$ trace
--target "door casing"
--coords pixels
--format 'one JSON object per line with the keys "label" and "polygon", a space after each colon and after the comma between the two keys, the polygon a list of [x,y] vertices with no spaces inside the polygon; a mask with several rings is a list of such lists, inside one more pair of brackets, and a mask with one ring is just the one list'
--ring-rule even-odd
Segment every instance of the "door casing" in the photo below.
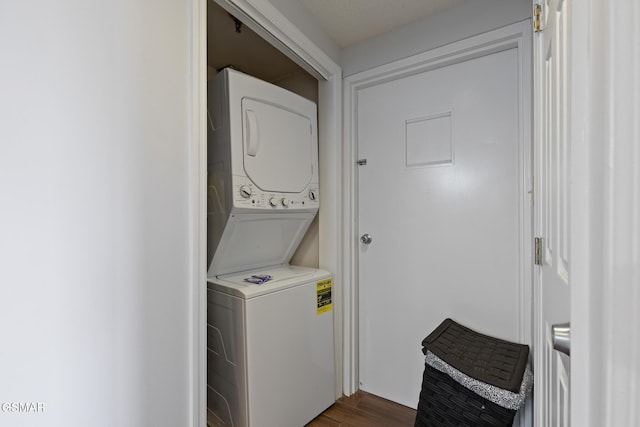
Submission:
{"label": "door casing", "polygon": [[640,335],[636,329],[640,319],[637,308],[640,303],[638,288],[640,281],[640,180],[638,176],[640,161],[638,118],[640,114],[640,50],[640,35],[635,24],[640,18],[640,8],[637,2],[586,0],[573,2],[571,10],[572,32],[572,55],[570,61],[572,93],[571,127],[577,130],[571,136],[571,250],[570,260],[572,279],[571,310],[571,425],[590,427],[640,425],[640,414],[637,403],[640,398]]}
{"label": "door casing", "polygon": [[[348,261],[344,268],[345,285],[344,300],[344,339],[345,345],[344,390],[347,395],[358,390],[358,251],[357,168],[356,163],[357,159],[356,110],[359,90],[386,80],[390,80],[409,74],[423,71],[510,48],[516,48],[518,52],[520,79],[519,139],[529,141],[525,146],[530,150],[526,153],[520,153],[522,165],[520,183],[524,196],[531,188],[531,106],[531,32],[530,21],[523,21],[458,42],[347,77],[344,82],[344,133],[344,183],[350,196],[344,199],[344,208],[349,217],[344,222],[345,256]],[[526,283],[530,283],[532,273],[531,264],[531,230],[521,230],[522,251],[520,259],[522,275],[527,277]],[[521,326],[520,336],[531,342],[531,306],[524,301],[531,301],[531,289],[524,289],[529,294],[521,299],[523,305],[520,310],[524,317]],[[529,217],[520,222],[531,224],[531,209],[520,209]],[[520,203],[529,205],[529,200],[521,200]],[[527,160],[521,158],[525,155]]]}
{"label": "door casing", "polygon": [[[234,0],[213,0],[319,80],[318,95],[318,136],[320,188],[322,192],[319,215],[319,267],[333,273],[336,386],[336,399],[342,395],[342,303],[341,299],[343,278],[342,265],[342,211],[343,187],[341,176],[342,152],[341,148],[342,98],[342,69],[313,42],[268,1]],[[206,233],[200,231],[205,230],[206,196],[207,157],[206,102],[207,85],[206,80],[206,47],[207,33],[206,10],[207,0],[193,0],[191,62],[194,72],[191,83],[192,97],[192,133],[200,141],[193,154],[194,172],[192,179],[193,198],[199,200],[199,205],[192,214],[194,223],[198,224],[193,235],[193,247],[205,256],[195,258],[199,260],[193,268],[194,280],[191,292],[193,325],[192,354],[192,425],[204,427],[206,422],[206,311]]]}

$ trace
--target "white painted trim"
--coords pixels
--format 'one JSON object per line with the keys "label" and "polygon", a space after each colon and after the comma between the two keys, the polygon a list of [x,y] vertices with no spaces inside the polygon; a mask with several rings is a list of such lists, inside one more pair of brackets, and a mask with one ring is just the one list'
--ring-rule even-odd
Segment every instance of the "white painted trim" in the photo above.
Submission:
{"label": "white painted trim", "polygon": [[637,308],[640,304],[640,154],[640,126],[637,119],[640,115],[640,34],[635,24],[640,18],[640,7],[636,2],[591,0],[584,2],[573,2],[572,25],[572,105],[572,171],[571,261],[572,271],[571,319],[572,325],[571,424],[588,427],[640,425],[640,414],[637,403],[640,399],[640,335],[637,330],[640,319]]}
{"label": "white painted trim", "polygon": [[603,91],[606,95],[605,108],[607,113],[603,125],[606,129],[606,137],[598,143],[605,145],[606,153],[602,158],[605,163],[603,204],[604,210],[603,278],[602,282],[604,331],[602,347],[605,368],[604,401],[606,414],[603,426],[640,426],[640,413],[638,407],[640,396],[640,342],[638,305],[640,301],[640,195],[640,49],[640,31],[637,26],[640,15],[640,6],[637,1],[602,1],[603,14],[598,18],[604,21],[601,30],[591,29],[590,35],[605,33],[602,49],[595,52],[596,63],[606,69]]}
{"label": "white painted trim", "polygon": [[[349,76],[344,81],[344,166],[343,174],[346,193],[343,207],[345,214],[343,240],[345,259],[344,275],[345,279],[344,337],[345,353],[344,389],[346,394],[351,394],[358,390],[358,249],[357,241],[358,221],[357,199],[358,189],[356,164],[357,156],[357,133],[356,116],[359,91],[373,85],[508,49],[514,48],[518,50],[520,89],[520,154],[521,193],[525,196],[531,188],[532,135],[531,110],[531,50],[530,21],[526,20],[473,37]],[[531,203],[522,197],[521,202],[521,236],[520,270],[522,278],[520,300],[522,309],[519,328],[521,342],[532,343],[531,295]]]}
{"label": "white painted trim", "polygon": [[190,67],[191,129],[189,137],[190,143],[190,197],[191,223],[189,228],[191,233],[191,256],[192,264],[190,298],[191,307],[190,350],[191,372],[189,401],[191,410],[189,424],[190,426],[206,427],[206,267],[206,194],[207,160],[207,121],[206,117],[207,103],[206,95],[207,75],[207,0],[192,0],[190,29],[191,33]]}
{"label": "white painted trim", "polygon": [[[590,312],[583,311],[579,314],[589,316],[587,349],[582,342],[573,341],[583,351],[592,351],[586,365],[588,372],[572,373],[572,377],[594,373],[595,377],[587,394],[577,394],[577,398],[585,399],[585,405],[599,405],[588,426],[634,426],[640,424],[640,413],[638,408],[640,375],[640,335],[638,331],[640,296],[638,285],[640,281],[640,123],[640,32],[637,27],[637,21],[640,17],[640,5],[636,2],[617,1],[603,2],[591,0],[589,6],[590,19],[580,25],[586,27],[589,75],[585,85],[588,94],[587,131],[585,138],[589,159],[583,190],[588,192],[591,213],[587,227],[589,251],[586,255],[583,266],[590,270],[584,290],[589,296]],[[572,408],[572,414],[577,415],[578,408]]]}
{"label": "white painted trim", "polygon": [[[533,163],[534,156],[533,149],[533,80],[532,57],[533,48],[532,41],[532,20],[526,20],[521,24],[522,35],[518,42],[519,90],[519,111],[520,151],[519,156],[520,188],[520,216],[519,220],[520,246],[519,266],[520,278],[520,294],[519,298],[521,318],[519,335],[521,341],[529,344],[531,349],[534,343],[533,328],[533,302],[534,298],[533,287],[533,232],[533,203],[534,185],[533,178],[534,174]],[[519,426],[524,427],[531,427],[533,423],[533,398],[528,398],[523,409],[518,412]],[[533,352],[529,358],[533,361]]]}
{"label": "white painted trim", "polygon": [[356,165],[357,157],[357,127],[354,123],[357,109],[357,86],[352,77],[344,78],[343,87],[344,104],[343,111],[344,120],[343,135],[343,185],[346,190],[343,200],[343,251],[345,260],[343,273],[345,278],[344,293],[343,323],[344,361],[343,387],[345,395],[350,395],[356,392],[359,387],[358,373],[359,369],[358,365],[359,355],[358,351],[359,335],[359,330],[357,321],[359,316],[358,305],[358,255],[357,236],[358,228],[357,201],[357,169]]}
{"label": "white painted trim", "polygon": [[342,397],[343,391],[342,384],[343,368],[343,342],[342,337],[343,323],[343,310],[344,304],[342,295],[344,285],[342,253],[342,230],[343,226],[342,203],[344,187],[341,174],[342,156],[342,111],[341,107],[342,93],[342,74],[338,72],[326,81],[319,81],[319,99],[318,103],[319,129],[319,169],[321,196],[321,203],[319,217],[319,267],[332,272],[334,279],[333,287],[334,291],[334,324],[336,383],[336,398]]}
{"label": "white painted trim", "polygon": [[275,7],[269,2],[265,0],[213,0],[218,4],[238,18],[246,25],[281,51],[300,66],[320,80],[331,80],[332,76],[341,75],[341,68],[313,42],[309,39]]}
{"label": "white painted trim", "polygon": [[591,369],[592,361],[597,359],[598,334],[594,325],[602,324],[600,320],[601,310],[596,309],[592,295],[598,294],[596,289],[590,289],[589,283],[595,283],[589,266],[591,241],[594,237],[589,227],[594,213],[591,208],[593,196],[589,183],[590,177],[594,170],[590,166],[590,156],[588,144],[589,133],[589,104],[590,100],[589,81],[592,75],[589,65],[588,41],[589,37],[589,2],[573,2],[571,5],[569,18],[571,22],[571,56],[570,60],[571,78],[571,108],[570,127],[572,131],[570,137],[571,168],[570,175],[571,186],[570,193],[570,261],[571,292],[570,299],[572,353],[570,379],[571,424],[576,426],[593,427],[604,425],[598,421],[602,398],[600,389],[596,386],[599,382],[599,371]]}
{"label": "white painted trim", "polygon": [[[272,5],[267,0],[213,0],[218,4],[237,17],[246,25],[280,50],[299,65],[319,79],[318,125],[319,131],[319,169],[321,196],[321,205],[319,215],[319,266],[333,273],[334,305],[334,323],[336,350],[336,399],[342,395],[342,367],[343,363],[342,348],[342,296],[344,279],[342,271],[342,198],[343,200],[341,135],[342,129],[342,71],[340,66],[334,62],[314,43]],[[201,89],[206,94],[206,80]],[[202,357],[206,356],[203,348]]]}
{"label": "white painted trim", "polygon": [[[536,319],[542,319],[542,306],[538,284],[540,283],[541,277],[539,268],[533,268],[533,282],[536,287],[533,298],[533,323],[534,327],[533,336],[533,361],[542,363],[545,357],[544,346],[537,343],[544,343],[543,327],[536,324]],[[534,108],[534,127],[533,131],[534,137],[534,173],[538,178],[533,185],[540,186],[540,165],[542,164],[538,142],[541,138],[537,124],[543,118],[542,109],[542,99],[543,91],[540,73],[534,71],[533,81],[534,89],[534,98],[533,102]],[[537,402],[543,402],[544,397],[543,392],[543,386],[535,386],[533,392],[533,409],[534,425],[537,427],[543,427],[544,421],[543,405]],[[534,67],[541,61],[542,52],[539,47],[540,43],[537,39],[533,53],[535,56]],[[540,215],[534,216],[534,233],[540,229]],[[537,363],[533,363],[534,376],[539,376]],[[535,198],[539,199],[540,187],[535,187],[534,191]]]}
{"label": "white painted trim", "polygon": [[521,341],[533,344],[533,266],[532,262],[533,232],[533,112],[532,37],[532,20],[526,20],[519,24],[515,24],[520,28],[521,34],[517,41],[519,82],[519,146],[521,150],[519,154],[520,192],[520,249],[519,266],[521,287],[520,304],[521,321],[519,334]]}

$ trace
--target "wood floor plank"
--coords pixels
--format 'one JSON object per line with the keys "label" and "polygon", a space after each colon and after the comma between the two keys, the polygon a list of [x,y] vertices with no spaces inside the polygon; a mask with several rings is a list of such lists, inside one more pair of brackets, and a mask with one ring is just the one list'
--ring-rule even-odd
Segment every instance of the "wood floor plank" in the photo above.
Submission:
{"label": "wood floor plank", "polygon": [[324,414],[322,414],[316,418],[309,423],[306,427],[343,427],[342,423],[336,420],[335,420]]}
{"label": "wood floor plank", "polygon": [[[307,427],[322,427],[327,426],[350,427],[411,427],[414,425],[416,412],[415,410],[385,399],[365,392],[360,391],[352,396],[340,398],[338,401],[317,418],[307,425]],[[332,421],[335,424],[325,424]]]}
{"label": "wood floor plank", "polygon": [[330,418],[341,423],[342,426],[363,427],[371,426],[375,424],[379,424],[380,420],[374,415],[366,413],[360,409],[349,406],[341,402],[336,403],[324,413],[324,414]]}
{"label": "wood floor plank", "polygon": [[366,413],[374,414],[389,423],[388,425],[406,426],[413,425],[414,421],[415,421],[416,411],[410,408],[374,395],[368,394],[363,397],[357,407]]}

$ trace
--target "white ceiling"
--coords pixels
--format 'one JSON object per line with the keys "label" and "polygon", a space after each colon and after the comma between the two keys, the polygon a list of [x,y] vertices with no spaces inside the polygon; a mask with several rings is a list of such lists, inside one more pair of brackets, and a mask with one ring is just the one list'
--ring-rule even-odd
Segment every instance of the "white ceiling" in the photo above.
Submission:
{"label": "white ceiling", "polygon": [[329,36],[342,48],[346,47],[384,33],[452,7],[467,0],[297,0],[302,4],[315,16]]}

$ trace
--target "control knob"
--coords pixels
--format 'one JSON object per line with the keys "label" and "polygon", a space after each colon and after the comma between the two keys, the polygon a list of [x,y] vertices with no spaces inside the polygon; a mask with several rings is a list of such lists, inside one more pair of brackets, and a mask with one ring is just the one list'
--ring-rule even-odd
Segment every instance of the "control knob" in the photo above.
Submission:
{"label": "control knob", "polygon": [[284,207],[288,207],[289,205],[289,200],[286,198],[282,198],[281,201],[282,206]]}
{"label": "control knob", "polygon": [[251,187],[244,185],[240,187],[240,194],[243,198],[247,199],[251,197],[252,193]]}
{"label": "control knob", "polygon": [[274,198],[273,197],[269,199],[269,205],[273,207],[276,207],[278,205],[278,201]]}
{"label": "control knob", "polygon": [[317,200],[317,190],[312,190],[314,189],[310,190],[308,196],[309,194],[309,199],[313,201]]}

